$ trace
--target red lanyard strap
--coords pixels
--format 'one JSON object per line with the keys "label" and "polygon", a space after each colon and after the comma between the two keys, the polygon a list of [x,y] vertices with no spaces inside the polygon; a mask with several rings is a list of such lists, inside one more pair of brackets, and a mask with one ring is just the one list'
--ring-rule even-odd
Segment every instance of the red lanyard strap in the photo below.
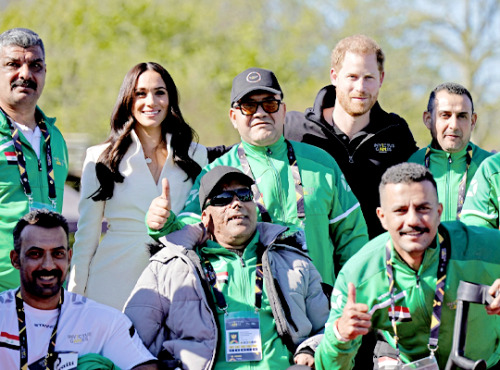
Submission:
{"label": "red lanyard strap", "polygon": [[[304,196],[303,185],[301,180],[300,173],[293,147],[289,141],[285,140],[287,147],[287,156],[294,180],[297,203],[297,215],[299,219],[304,219],[305,217]],[[262,194],[260,192],[256,183],[253,184],[252,189],[255,201],[259,209],[263,222],[272,222],[271,218],[262,198]],[[255,178],[251,169],[242,144],[241,142],[238,148],[238,156],[244,173],[248,176],[255,180]]]}

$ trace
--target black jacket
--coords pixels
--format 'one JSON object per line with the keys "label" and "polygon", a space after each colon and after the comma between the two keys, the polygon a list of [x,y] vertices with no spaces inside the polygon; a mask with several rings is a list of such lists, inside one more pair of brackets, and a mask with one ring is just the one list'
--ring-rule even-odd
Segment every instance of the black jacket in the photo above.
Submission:
{"label": "black jacket", "polygon": [[368,226],[370,239],[384,232],[376,215],[376,209],[379,205],[379,195],[378,188],[382,175],[388,167],[406,161],[418,148],[406,121],[394,113],[386,113],[376,101],[370,112],[370,122],[364,129],[368,134],[361,141],[354,139],[350,142],[346,135],[336,135],[333,127],[322,118],[323,109],[334,106],[336,95],[334,86],[330,85],[320,90],[317,96],[313,107],[306,109],[305,113],[294,111],[287,113],[284,135],[287,139],[307,143],[323,149],[334,157],[359,201]]}

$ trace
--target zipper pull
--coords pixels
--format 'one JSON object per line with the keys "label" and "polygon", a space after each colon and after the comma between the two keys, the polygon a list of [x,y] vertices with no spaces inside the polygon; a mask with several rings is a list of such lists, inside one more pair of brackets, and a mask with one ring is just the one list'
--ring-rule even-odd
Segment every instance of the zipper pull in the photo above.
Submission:
{"label": "zipper pull", "polygon": [[353,158],[353,156],[351,155],[349,155],[349,163],[354,163]]}
{"label": "zipper pull", "polygon": [[267,148],[266,152],[268,155],[272,155],[272,152],[270,148]]}
{"label": "zipper pull", "polygon": [[240,259],[242,267],[245,267],[246,266],[244,261],[242,257],[240,257]]}
{"label": "zipper pull", "polygon": [[40,159],[38,159],[38,169],[41,173],[42,169],[42,165]]}
{"label": "zipper pull", "polygon": [[419,288],[420,284],[420,277],[417,273],[416,278],[416,288]]}
{"label": "zipper pull", "polygon": [[452,159],[450,154],[449,158],[448,162],[450,163],[448,164],[452,164]]}

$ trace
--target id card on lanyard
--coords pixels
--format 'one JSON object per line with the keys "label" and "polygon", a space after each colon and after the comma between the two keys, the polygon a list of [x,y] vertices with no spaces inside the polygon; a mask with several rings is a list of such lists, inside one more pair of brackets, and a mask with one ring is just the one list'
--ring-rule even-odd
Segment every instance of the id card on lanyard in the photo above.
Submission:
{"label": "id card on lanyard", "polygon": [[258,361],[262,360],[262,346],[260,328],[260,321],[258,312],[246,311],[241,311],[237,312],[229,312],[224,316],[225,328],[225,336],[226,362],[249,361]]}
{"label": "id card on lanyard", "polygon": [[255,311],[244,311],[228,312],[228,306],[223,294],[218,285],[215,271],[211,263],[207,257],[203,255],[203,261],[205,274],[214,294],[217,307],[224,312],[224,337],[227,362],[258,361],[262,361],[262,342],[261,337],[259,312],[262,302],[263,282],[262,252],[261,248],[257,248],[257,261],[255,275]]}

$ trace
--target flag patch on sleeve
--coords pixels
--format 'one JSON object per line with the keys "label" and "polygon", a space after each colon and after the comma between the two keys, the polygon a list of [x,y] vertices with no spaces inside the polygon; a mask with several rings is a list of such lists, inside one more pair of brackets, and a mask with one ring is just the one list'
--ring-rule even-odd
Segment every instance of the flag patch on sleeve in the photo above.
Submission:
{"label": "flag patch on sleeve", "polygon": [[4,347],[18,350],[20,346],[19,340],[19,336],[11,334],[4,332],[0,332],[0,347]]}
{"label": "flag patch on sleeve", "polygon": [[4,152],[4,155],[6,159],[8,164],[12,164],[17,165],[17,160],[16,153],[14,152],[6,152],[8,151]]}
{"label": "flag patch on sleeve", "polygon": [[394,308],[394,312],[393,312],[391,307],[388,308],[389,316],[389,317],[392,321],[393,317],[397,322],[407,322],[412,321],[411,315],[409,310],[408,307],[399,306],[395,306]]}

